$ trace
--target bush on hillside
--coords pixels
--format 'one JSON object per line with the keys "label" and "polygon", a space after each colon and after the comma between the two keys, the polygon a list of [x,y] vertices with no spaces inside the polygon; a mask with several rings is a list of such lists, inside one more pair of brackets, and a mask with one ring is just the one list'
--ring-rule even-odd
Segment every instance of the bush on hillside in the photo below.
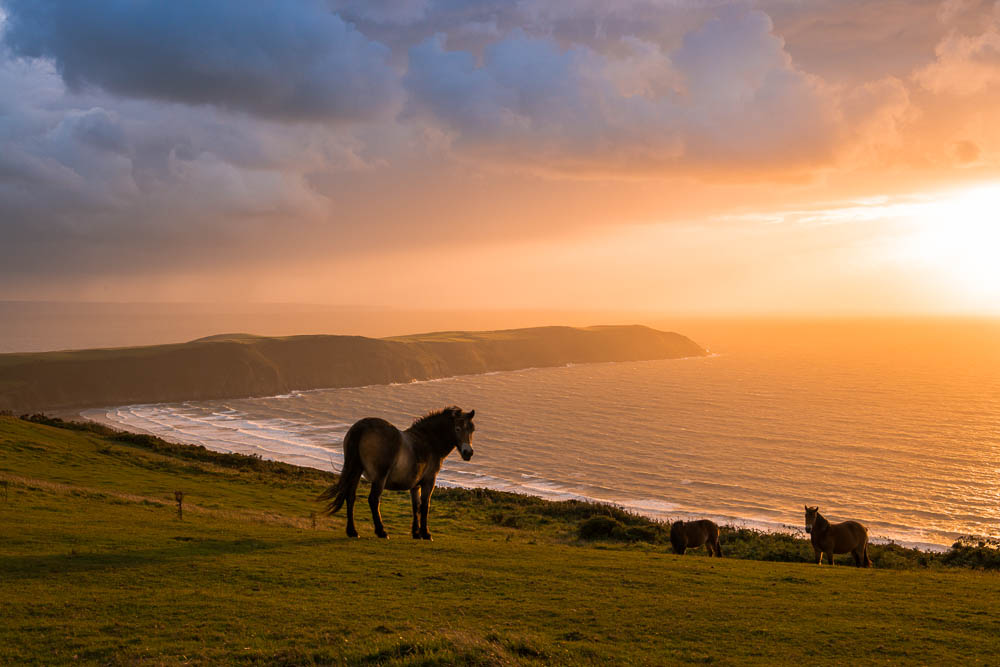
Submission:
{"label": "bush on hillside", "polygon": [[950,550],[941,556],[941,561],[945,564],[950,566],[971,568],[987,570],[1000,570],[1000,540],[994,539],[969,536],[962,536],[952,546]]}
{"label": "bush on hillside", "polygon": [[781,562],[810,562],[813,557],[813,551],[808,541],[788,533],[770,533],[754,529],[723,526],[720,530],[720,545],[724,556],[729,557]]}
{"label": "bush on hillside", "polygon": [[578,534],[581,539],[590,541],[595,540],[612,540],[625,541],[627,540],[625,528],[621,523],[608,516],[594,516],[581,522],[578,528]]}
{"label": "bush on hillside", "polygon": [[666,541],[667,531],[664,525],[654,522],[650,522],[646,525],[626,525],[611,516],[605,515],[594,515],[578,524],[577,534],[580,539],[588,541],[601,540],[609,540],[634,543],[640,542],[654,544]]}

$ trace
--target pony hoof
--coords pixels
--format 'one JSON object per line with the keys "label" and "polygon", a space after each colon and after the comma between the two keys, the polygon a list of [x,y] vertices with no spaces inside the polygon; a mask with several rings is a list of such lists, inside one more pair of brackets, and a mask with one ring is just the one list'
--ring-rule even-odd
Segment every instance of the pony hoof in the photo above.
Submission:
{"label": "pony hoof", "polygon": [[420,538],[427,541],[433,541],[433,539],[430,534],[426,533],[420,535]]}
{"label": "pony hoof", "polygon": [[417,533],[413,533],[412,536],[413,539],[422,539],[421,535]]}
{"label": "pony hoof", "polygon": [[377,537],[381,539],[388,539],[389,535],[385,532],[380,532],[382,533],[377,533]]}
{"label": "pony hoof", "polygon": [[358,532],[356,530],[354,531],[347,531],[347,537],[350,538],[358,538],[359,536]]}

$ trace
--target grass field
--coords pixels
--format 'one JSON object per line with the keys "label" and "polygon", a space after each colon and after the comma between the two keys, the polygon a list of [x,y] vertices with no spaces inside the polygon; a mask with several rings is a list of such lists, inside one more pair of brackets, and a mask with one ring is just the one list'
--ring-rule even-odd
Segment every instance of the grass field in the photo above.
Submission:
{"label": "grass field", "polygon": [[[366,519],[360,541],[345,538],[342,519],[310,518],[318,508],[311,500],[331,478],[325,473],[250,461],[243,464],[162,453],[101,434],[69,431],[0,416],[0,530],[0,664],[113,663],[378,664],[709,663],[995,663],[1000,647],[1000,575],[955,568],[889,570],[673,555],[662,543],[583,542],[577,538],[577,509],[520,512],[499,494],[439,493],[431,507],[432,544],[408,539],[408,495],[388,493],[382,507],[392,540],[376,540]],[[183,521],[177,518],[174,490],[185,492]]]}

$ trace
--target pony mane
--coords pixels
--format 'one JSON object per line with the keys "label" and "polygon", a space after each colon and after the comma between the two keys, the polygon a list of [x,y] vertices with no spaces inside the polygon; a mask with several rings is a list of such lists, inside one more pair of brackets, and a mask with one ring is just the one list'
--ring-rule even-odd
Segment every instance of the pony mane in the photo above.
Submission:
{"label": "pony mane", "polygon": [[415,430],[427,430],[435,427],[439,427],[444,418],[453,421],[456,415],[461,414],[461,409],[456,406],[449,406],[442,409],[431,412],[417,419],[411,424],[410,429]]}

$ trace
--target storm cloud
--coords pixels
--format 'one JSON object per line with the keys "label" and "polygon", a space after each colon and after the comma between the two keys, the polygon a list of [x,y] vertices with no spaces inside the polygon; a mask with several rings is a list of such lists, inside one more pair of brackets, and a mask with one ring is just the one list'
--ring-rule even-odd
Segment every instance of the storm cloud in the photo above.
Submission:
{"label": "storm cloud", "polygon": [[114,0],[81,3],[58,0],[7,0],[4,5],[8,16],[3,40],[15,56],[51,59],[71,90],[93,85],[119,95],[195,104],[209,104],[263,116],[295,120],[366,120],[389,111],[396,96],[396,74],[388,65],[389,48],[369,39],[319,2],[264,0],[246,3],[223,0],[180,0],[173,2]]}
{"label": "storm cloud", "polygon": [[775,183],[820,190],[828,173],[864,173],[864,186],[883,174],[997,167],[1000,132],[980,119],[999,110],[998,12],[992,3],[947,1],[752,2],[480,0],[264,0],[247,3],[224,0],[93,0],[0,0],[0,255],[0,298],[20,298],[32,286],[56,298],[83,276],[96,281],[159,271],[221,272],[250,263],[337,261],[356,254],[544,235],[637,221],[668,221],[704,212],[726,197],[734,209],[770,197]]}

